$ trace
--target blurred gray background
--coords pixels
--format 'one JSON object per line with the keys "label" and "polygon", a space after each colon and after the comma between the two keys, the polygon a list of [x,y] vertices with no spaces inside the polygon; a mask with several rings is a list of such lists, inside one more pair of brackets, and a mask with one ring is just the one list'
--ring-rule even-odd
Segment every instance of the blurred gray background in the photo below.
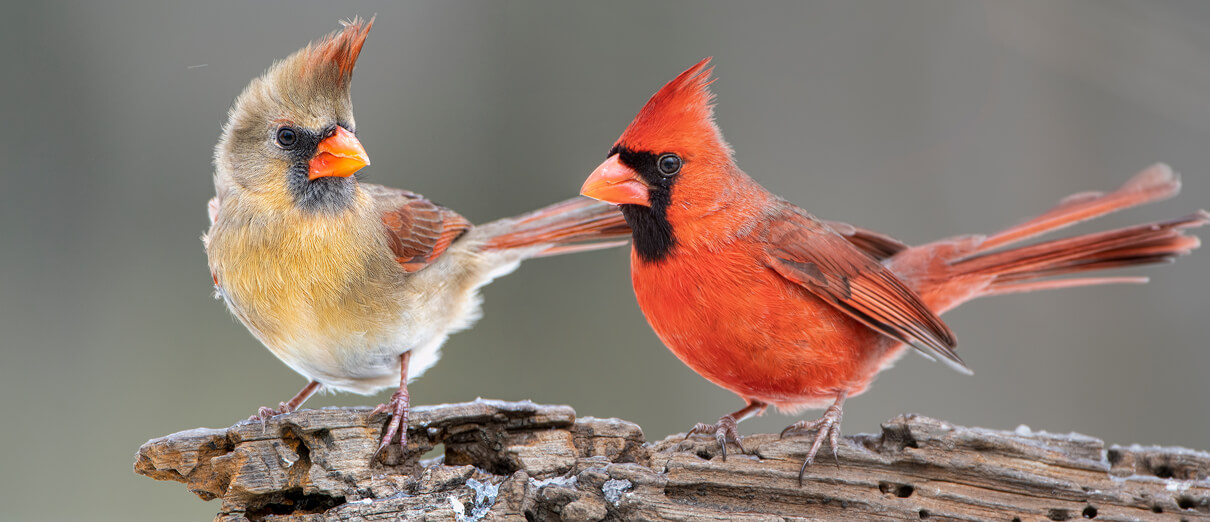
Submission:
{"label": "blurred gray background", "polygon": [[[416,190],[480,223],[572,196],[643,103],[665,82],[706,55],[716,57],[719,124],[737,151],[738,164],[768,188],[821,216],[867,226],[913,243],[1011,225],[1078,190],[1111,189],[1148,164],[1165,160],[1184,174],[1185,192],[1173,201],[1105,219],[1080,231],[1182,215],[1210,203],[1210,2],[1093,0],[1059,2],[887,1],[738,4],[670,3],[455,2],[330,4],[283,2],[6,2],[1,38],[8,57],[2,84],[0,227],[0,419],[0,520],[207,520],[217,510],[174,483],[158,483],[131,473],[134,452],[146,439],[197,426],[224,427],[293,395],[305,382],[265,350],[214,300],[200,237],[205,228],[213,146],[232,100],[253,76],[352,15],[379,15],[352,82],[359,134],[371,157],[370,181]],[[947,315],[975,376],[965,376],[909,355],[846,408],[845,432],[870,432],[897,413],[916,412],[967,425],[1083,432],[1112,442],[1210,447],[1208,315],[1210,252],[1200,252],[1174,265],[1145,270],[1152,284],[1074,290],[982,300]],[[443,361],[410,388],[417,405],[489,398],[571,404],[582,415],[629,418],[655,440],[736,409],[742,402],[683,367],[652,334],[633,301],[626,253],[620,249],[529,263],[486,289],[486,315],[475,329],[450,338]],[[740,426],[743,433],[777,431],[795,419],[773,413]],[[317,395],[306,406],[378,404],[382,397]]]}

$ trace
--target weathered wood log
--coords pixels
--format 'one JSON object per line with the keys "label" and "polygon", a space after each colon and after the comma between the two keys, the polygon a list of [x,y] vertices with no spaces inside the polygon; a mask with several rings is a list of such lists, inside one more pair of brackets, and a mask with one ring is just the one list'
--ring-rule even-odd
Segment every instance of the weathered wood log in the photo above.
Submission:
{"label": "weathered wood log", "polygon": [[[195,429],[148,441],[138,450],[135,472],[157,479],[179,481],[203,499],[222,499],[218,521],[525,520],[754,520],[823,519],[1062,520],[1088,518],[1099,520],[1210,519],[1210,453],[1174,448],[1108,446],[1092,437],[1031,432],[1023,428],[1010,432],[961,427],[921,416],[904,415],[883,423],[881,433],[844,436],[836,465],[825,448],[800,485],[798,475],[808,438],[753,434],[743,440],[748,454],[732,454],[724,461],[713,439],[676,435],[647,444],[639,425],[616,419],[577,418],[570,407],[479,400],[470,403],[417,407],[412,412],[407,453],[394,446],[375,462],[371,461],[386,415],[370,417],[368,409],[319,409],[281,415],[264,423],[244,421],[226,429]],[[441,445],[444,454],[426,462],[419,458]]]}

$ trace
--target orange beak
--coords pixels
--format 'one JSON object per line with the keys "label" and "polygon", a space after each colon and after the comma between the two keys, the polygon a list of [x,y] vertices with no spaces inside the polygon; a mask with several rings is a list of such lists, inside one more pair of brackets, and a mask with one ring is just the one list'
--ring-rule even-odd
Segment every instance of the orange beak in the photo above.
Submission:
{"label": "orange beak", "polygon": [[635,171],[620,162],[619,156],[615,154],[609,158],[596,169],[585,182],[580,193],[585,196],[616,205],[627,204],[650,206],[647,186]]}
{"label": "orange beak", "polygon": [[352,175],[363,167],[371,163],[364,149],[353,133],[338,125],[334,134],[322,140],[318,145],[316,155],[310,160],[308,176],[310,180],[328,176],[347,177]]}

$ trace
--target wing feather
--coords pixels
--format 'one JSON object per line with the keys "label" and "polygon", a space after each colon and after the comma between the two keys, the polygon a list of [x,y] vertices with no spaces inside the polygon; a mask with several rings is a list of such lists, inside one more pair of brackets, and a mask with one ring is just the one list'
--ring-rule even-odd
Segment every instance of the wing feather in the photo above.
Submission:
{"label": "wing feather", "polygon": [[362,189],[375,199],[376,207],[382,209],[381,217],[388,240],[388,244],[395,255],[397,262],[408,272],[418,271],[434,261],[459,237],[473,226],[470,222],[455,212],[432,202],[420,195],[409,191],[370,184],[361,184]]}
{"label": "wing feather", "polygon": [[882,334],[915,347],[923,352],[937,355],[960,371],[970,372],[954,350],[956,343],[953,333],[924,303],[921,298],[877,259],[904,249],[903,244],[886,236],[839,223],[840,232],[792,205],[786,204],[786,208],[770,218],[767,234],[766,264],[784,278],[799,285],[853,318]]}

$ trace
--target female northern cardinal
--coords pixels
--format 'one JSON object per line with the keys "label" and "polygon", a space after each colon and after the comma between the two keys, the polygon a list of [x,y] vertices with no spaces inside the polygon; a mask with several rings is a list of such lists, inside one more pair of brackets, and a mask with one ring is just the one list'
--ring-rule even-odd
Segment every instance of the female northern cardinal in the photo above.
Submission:
{"label": "female northern cardinal", "polygon": [[351,74],[371,24],[355,20],[339,31],[283,60],[251,83],[235,102],[215,153],[215,197],[209,204],[211,227],[203,239],[217,292],[248,329],[283,362],[311,381],[299,394],[276,409],[261,408],[255,419],[295,410],[320,387],[369,394],[387,387],[399,386],[391,401],[375,411],[389,410],[393,417],[379,449],[385,448],[398,431],[401,446],[406,446],[407,384],[435,363],[447,335],[470,326],[480,315],[479,287],[515,269],[524,258],[616,246],[626,241],[605,242],[600,240],[625,236],[630,231],[616,207],[584,198],[569,200],[521,216],[474,227],[460,215],[411,192],[358,182],[352,175],[370,162],[356,136],[349,92]]}
{"label": "female northern cardinal", "polygon": [[1180,186],[1177,177],[1163,164],[1149,168],[1112,193],[1076,193],[1039,217],[991,236],[959,236],[912,248],[884,235],[841,223],[818,220],[800,208],[768,192],[735,166],[730,148],[714,123],[707,58],[668,83],[646,104],[583,186],[581,194],[619,205],[633,230],[632,280],[638,303],[657,335],[679,359],[708,380],[741,396],[748,405],[711,425],[698,424],[689,433],[714,433],[726,456],[726,442],[740,443],[735,424],[774,405],[788,411],[829,406],[821,419],[793,424],[783,432],[818,430],[801,469],[811,463],[825,437],[835,452],[844,400],[863,392],[878,372],[889,365],[910,345],[969,373],[955,351],[955,336],[937,315],[975,297],[1104,283],[1145,282],[1143,278],[1121,277],[1042,279],[1092,270],[1169,261],[1200,246],[1197,238],[1182,234],[1182,229],[1204,225],[1210,217],[1204,210],[1183,218],[1011,248],[1014,243],[1107,213],[1176,195]]}

